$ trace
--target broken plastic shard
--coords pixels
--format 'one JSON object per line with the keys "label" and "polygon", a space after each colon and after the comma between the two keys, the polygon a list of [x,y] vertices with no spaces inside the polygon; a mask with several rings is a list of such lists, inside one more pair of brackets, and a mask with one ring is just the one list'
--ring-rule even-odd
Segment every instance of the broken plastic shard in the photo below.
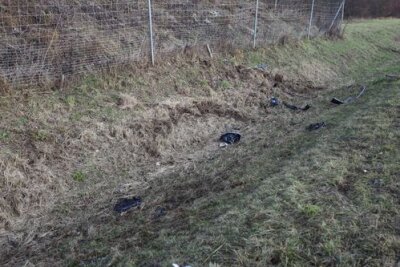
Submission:
{"label": "broken plastic shard", "polygon": [[228,144],[223,142],[222,141],[219,145],[220,148],[224,148],[228,146]]}
{"label": "broken plastic shard", "polygon": [[278,106],[279,105],[279,101],[276,97],[272,97],[270,102],[271,104],[271,106],[275,107],[273,106]]}
{"label": "broken plastic shard", "polygon": [[360,92],[357,96],[353,97],[354,96],[349,97],[343,101],[337,98],[333,98],[331,101],[331,103],[339,105],[352,103],[353,102],[357,99],[358,99],[364,94],[366,90],[366,86],[361,86],[360,91]]}
{"label": "broken plastic shard", "polygon": [[310,124],[307,128],[308,131],[311,131],[318,130],[318,129],[326,127],[326,123],[325,122],[322,122],[318,123]]}
{"label": "broken plastic shard", "polygon": [[241,138],[241,135],[237,133],[224,133],[220,138],[220,142],[228,144],[233,144],[239,142]]}
{"label": "broken plastic shard", "polygon": [[344,102],[336,98],[333,98],[331,101],[331,103],[339,105],[344,104]]}
{"label": "broken plastic shard", "polygon": [[142,201],[140,197],[134,197],[132,198],[124,198],[120,199],[114,207],[114,211],[121,213],[125,212],[131,209],[131,208],[138,207],[141,205]]}
{"label": "broken plastic shard", "polygon": [[182,265],[181,265],[174,263],[171,265],[174,267],[191,267],[191,266],[186,264]]}

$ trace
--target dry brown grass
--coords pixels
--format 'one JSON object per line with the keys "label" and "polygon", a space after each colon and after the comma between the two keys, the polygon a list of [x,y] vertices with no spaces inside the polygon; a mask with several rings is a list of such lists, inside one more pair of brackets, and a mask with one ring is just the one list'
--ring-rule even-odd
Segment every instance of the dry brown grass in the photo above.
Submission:
{"label": "dry brown grass", "polygon": [[[284,66],[296,62],[291,68],[279,67],[265,72],[254,68],[255,64],[250,63],[251,53],[236,51],[231,57],[210,59],[193,56],[183,59],[177,56],[155,68],[140,67],[111,70],[105,75],[93,75],[71,84],[69,88],[57,92],[29,91],[12,92],[0,98],[0,181],[2,233],[0,239],[1,252],[0,262],[15,265],[23,265],[29,260],[55,266],[68,261],[64,256],[76,258],[80,264],[87,264],[86,260],[106,255],[111,257],[111,262],[118,262],[127,251],[132,252],[123,260],[138,262],[142,259],[165,252],[156,245],[160,239],[166,244],[176,236],[185,240],[166,247],[176,255],[196,248],[203,262],[211,258],[197,248],[187,247],[188,243],[212,248],[218,261],[231,263],[233,258],[243,265],[248,265],[256,260],[246,255],[280,255],[276,259],[300,260],[297,249],[301,249],[296,240],[303,234],[285,230],[301,224],[306,216],[310,216],[310,224],[317,223],[313,216],[322,210],[314,204],[325,196],[326,183],[342,177],[333,175],[332,169],[338,168],[344,175],[361,156],[330,154],[325,150],[330,146],[308,148],[310,142],[324,141],[327,135],[304,137],[304,126],[308,116],[315,118],[326,111],[333,121],[337,113],[325,107],[326,98],[318,95],[337,85],[327,88],[327,79],[335,80],[337,67],[323,62],[310,63],[309,57],[297,53],[302,47],[278,47],[275,54],[264,55],[263,60],[271,60],[280,53],[285,55]],[[139,195],[146,197],[145,205],[139,212],[116,218],[110,211],[117,197]],[[271,95],[300,106],[311,101],[324,103],[307,113],[294,113],[285,109],[273,109],[267,104]],[[233,149],[221,150],[216,141],[222,132],[240,129],[244,141]],[[232,243],[226,243],[224,237],[231,238],[216,230],[218,223],[230,226],[236,235]],[[165,206],[169,209],[166,219],[160,222],[154,220],[154,207]],[[260,236],[249,236],[241,231],[259,224]],[[192,232],[191,226],[200,230],[191,236],[195,242],[188,241],[181,236]],[[264,238],[274,226],[285,231],[275,231],[275,238]],[[341,188],[351,185],[351,179],[337,181]],[[321,158],[325,159],[322,173],[326,180],[319,180]],[[365,152],[362,142],[356,143],[353,148]],[[275,250],[261,248],[257,244],[264,242]],[[390,145],[393,138],[387,138],[387,151],[394,151]],[[389,251],[397,246],[394,241],[384,250]],[[321,227],[307,225],[309,232]],[[277,201],[274,206],[268,207],[269,200]],[[328,251],[335,244],[324,243]],[[318,190],[307,191],[315,183]],[[328,224],[334,219],[327,212]],[[169,260],[169,255],[162,254],[162,260]],[[290,244],[280,238],[287,235]],[[322,198],[313,199],[315,192]],[[174,236],[164,236],[165,230]],[[275,80],[276,73],[283,76]],[[340,196],[338,201],[348,201]],[[236,228],[235,224],[248,227]],[[263,267],[270,259],[266,257],[264,263]],[[314,45],[319,49],[320,41]],[[326,209],[330,212],[330,202]],[[346,156],[346,161],[339,158]]]}
{"label": "dry brown grass", "polygon": [[[194,57],[183,59],[176,57],[172,66],[167,62],[156,69],[131,69],[133,73],[122,78],[120,73],[102,78],[89,78],[74,90],[51,93],[36,93],[28,91],[14,92],[2,97],[2,119],[0,129],[8,133],[8,137],[0,141],[2,145],[0,171],[3,175],[1,181],[2,185],[1,220],[3,230],[10,231],[19,227],[17,222],[28,217],[37,217],[51,209],[55,199],[69,194],[68,192],[80,186],[73,178],[75,173],[82,172],[87,183],[105,182],[99,177],[114,177],[111,183],[117,188],[126,178],[154,171],[157,162],[164,167],[174,165],[186,160],[187,153],[202,147],[211,151],[217,148],[214,143],[220,133],[236,129],[242,129],[252,122],[263,120],[268,113],[267,99],[273,95],[289,100],[294,97],[284,92],[291,85],[282,83],[273,89],[272,74],[240,65],[235,65]],[[143,187],[147,183],[146,178],[133,181]],[[298,93],[309,93],[311,89],[304,85],[307,90]],[[96,186],[86,185],[94,190],[99,190]],[[132,174],[132,165],[137,166]],[[176,71],[170,72],[171,66]]]}

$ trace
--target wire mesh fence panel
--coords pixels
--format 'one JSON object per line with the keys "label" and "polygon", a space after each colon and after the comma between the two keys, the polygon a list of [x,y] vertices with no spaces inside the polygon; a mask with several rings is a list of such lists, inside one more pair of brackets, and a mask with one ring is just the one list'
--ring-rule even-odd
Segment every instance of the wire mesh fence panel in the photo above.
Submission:
{"label": "wire mesh fence panel", "polygon": [[254,21],[255,5],[248,1],[241,1],[239,4],[229,0],[221,1],[217,4],[212,4],[208,1],[189,1],[170,0],[166,1],[153,1],[154,5],[154,28],[156,43],[156,50],[162,54],[177,50],[177,48],[189,46],[200,46],[210,44],[218,45],[222,42],[230,44],[239,47],[245,47],[249,45],[252,40]]}
{"label": "wire mesh fence panel", "polygon": [[[257,46],[280,42],[288,37],[301,38],[307,35],[311,11],[312,0],[154,0],[82,0],[78,1],[62,0],[57,1],[45,0],[0,0],[0,84],[7,84],[11,86],[34,85],[57,81],[69,75],[95,71],[108,66],[138,61],[148,61],[150,54],[150,20],[149,1],[151,4],[152,26],[154,41],[154,50],[158,60],[168,54],[174,53],[188,47],[202,47],[209,45],[217,51],[230,47],[251,48],[255,39]],[[315,9],[310,30],[313,36],[323,34],[331,28],[339,28],[342,16],[338,16],[342,0],[315,0]]]}
{"label": "wire mesh fence panel", "polygon": [[340,26],[341,20],[341,16],[338,15],[341,14],[342,1],[330,0],[320,0],[315,2],[315,13],[314,18],[312,24],[313,28],[314,36],[319,36],[317,35],[325,34],[329,29],[333,22],[336,27]]}
{"label": "wire mesh fence panel", "polygon": [[1,5],[0,28],[0,74],[9,84],[26,84],[41,83],[58,79],[62,76],[99,69],[106,65],[137,60],[143,57],[143,53],[147,48],[147,18],[146,7],[141,2],[129,0],[81,1],[77,4],[72,4],[67,1],[59,1],[56,5],[49,1],[19,1],[6,2]]}
{"label": "wire mesh fence panel", "polygon": [[310,6],[301,2],[294,3],[287,1],[282,0],[278,1],[263,1],[260,7],[260,16],[258,30],[259,43],[262,45],[280,42],[284,41],[286,37],[301,38],[306,34],[307,22],[310,12]]}

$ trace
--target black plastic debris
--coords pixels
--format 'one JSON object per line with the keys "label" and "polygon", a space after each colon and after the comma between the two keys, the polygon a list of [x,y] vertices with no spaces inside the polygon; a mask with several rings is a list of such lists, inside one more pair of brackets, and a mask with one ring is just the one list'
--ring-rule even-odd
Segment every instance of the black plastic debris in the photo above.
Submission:
{"label": "black plastic debris", "polygon": [[360,91],[360,92],[357,96],[353,96],[349,97],[344,100],[341,100],[337,98],[333,98],[331,101],[331,103],[338,105],[348,104],[353,102],[357,99],[361,97],[365,92],[366,90],[366,86],[361,86]]}
{"label": "black plastic debris", "polygon": [[114,207],[114,211],[118,212],[119,213],[127,212],[129,210],[135,207],[139,207],[141,205],[142,201],[140,197],[135,197],[131,198],[124,198],[120,199]]}
{"label": "black plastic debris", "polygon": [[336,98],[333,98],[331,101],[331,103],[339,105],[345,104],[345,102],[340,100]]}
{"label": "black plastic debris", "polygon": [[163,207],[157,207],[154,213],[154,219],[158,219],[166,215],[167,214],[167,210]]}
{"label": "black plastic debris", "polygon": [[224,143],[229,144],[229,145],[234,144],[240,141],[241,137],[241,135],[237,133],[225,133],[227,134],[223,134],[220,138],[220,142]]}
{"label": "black plastic debris", "polygon": [[272,107],[278,106],[279,105],[279,101],[276,97],[272,97],[270,103]]}
{"label": "black plastic debris", "polygon": [[185,263],[182,265],[174,263],[171,265],[174,267],[192,267],[192,266]]}
{"label": "black plastic debris", "polygon": [[307,128],[308,131],[313,131],[326,127],[326,123],[325,122],[322,122],[318,123],[310,124]]}
{"label": "black plastic debris", "polygon": [[306,111],[310,109],[312,107],[309,105],[304,106],[306,107],[301,108],[294,105],[291,105],[287,103],[283,102],[283,103],[285,106],[286,107],[292,110],[296,111],[300,110],[302,111]]}

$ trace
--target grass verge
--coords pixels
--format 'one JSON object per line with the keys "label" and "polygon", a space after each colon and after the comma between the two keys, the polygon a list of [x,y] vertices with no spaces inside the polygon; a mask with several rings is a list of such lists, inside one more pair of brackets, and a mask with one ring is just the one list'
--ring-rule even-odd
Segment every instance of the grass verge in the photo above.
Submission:
{"label": "grass verge", "polygon": [[[197,97],[221,97],[242,113],[229,112],[235,119],[247,117],[246,123],[240,124],[245,137],[242,142],[225,150],[213,150],[179,162],[169,169],[153,173],[144,172],[145,179],[141,180],[134,161],[115,162],[111,171],[105,174],[96,161],[91,164],[74,164],[66,180],[79,180],[74,193],[61,198],[32,237],[28,228],[16,233],[13,249],[3,250],[2,263],[16,265],[29,261],[34,264],[84,266],[168,266],[173,262],[187,262],[195,266],[205,266],[212,262],[225,266],[332,266],[392,266],[397,264],[400,250],[399,177],[399,129],[400,81],[385,79],[386,74],[400,73],[400,56],[397,51],[397,39],[400,34],[399,20],[374,20],[356,22],[349,25],[344,40],[313,40],[282,47],[276,47],[246,53],[238,52],[229,59],[236,66],[253,66],[267,61],[273,70],[267,76],[282,72],[286,80],[277,86],[269,88],[261,97],[264,101],[273,94],[298,103],[312,102],[313,109],[306,113],[295,113],[281,107],[274,109],[241,104],[252,92],[236,89],[250,85],[261,91],[260,84],[271,80],[238,72],[238,79],[231,79],[229,69],[220,69],[227,61],[215,62],[211,70],[203,70],[196,64],[169,82],[177,84],[176,91],[161,91],[161,94]],[[99,105],[112,101],[112,92],[108,94],[93,88],[119,84],[124,94],[138,77],[115,76],[88,83],[89,91],[103,102],[90,102],[91,96],[85,96],[85,90],[75,90],[63,99],[67,105],[62,110],[71,116],[68,122],[90,118],[105,118],[103,122],[108,123],[134,117],[130,112]],[[142,182],[127,189],[129,194],[140,194],[144,199],[144,207],[121,217],[111,213],[115,197],[122,195],[113,191],[118,183],[131,183]],[[368,93],[351,105],[333,106],[328,102],[332,96],[346,96],[357,92],[346,87],[326,86],[331,84],[366,83]],[[167,82],[163,79],[152,81],[152,77],[139,83],[142,90],[136,96],[140,103],[153,98],[145,88]],[[31,135],[36,141],[35,146],[55,140],[52,130],[35,128]],[[305,127],[311,123],[325,121],[328,127],[315,132],[306,132]],[[155,213],[158,207],[166,208],[166,216],[158,217]],[[208,113],[222,112],[214,106],[207,106]],[[87,132],[82,138],[88,142],[93,141],[91,133]],[[221,79],[214,85],[210,73]],[[108,133],[111,137],[120,135],[117,131]],[[83,108],[89,104],[93,115]],[[147,160],[150,169],[156,160]],[[4,129],[13,136],[16,130]],[[204,90],[195,92],[196,85]],[[160,134],[164,128],[156,128]],[[253,108],[258,114],[252,116]],[[81,159],[91,159],[85,155]],[[136,102],[126,100],[132,105]]]}

